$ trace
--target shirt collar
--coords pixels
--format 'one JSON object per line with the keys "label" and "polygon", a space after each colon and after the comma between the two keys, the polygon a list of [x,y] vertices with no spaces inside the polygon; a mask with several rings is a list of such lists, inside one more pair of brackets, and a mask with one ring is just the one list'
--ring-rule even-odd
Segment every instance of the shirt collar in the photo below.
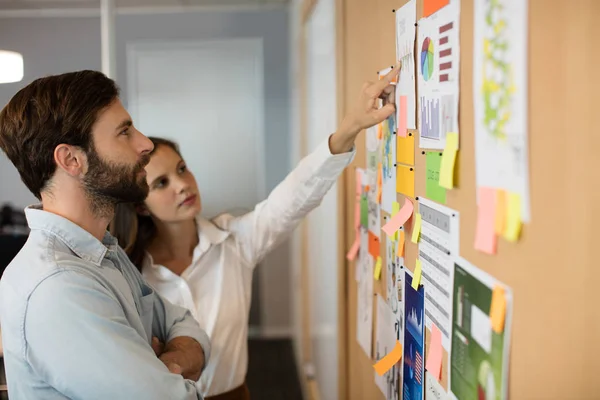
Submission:
{"label": "shirt collar", "polygon": [[218,244],[223,242],[230,234],[230,232],[220,229],[215,223],[198,216],[196,219],[200,244],[204,241],[209,243],[207,244]]}
{"label": "shirt collar", "polygon": [[117,240],[107,232],[101,242],[90,233],[78,225],[63,217],[53,213],[43,210],[41,204],[29,206],[25,209],[26,219],[31,230],[40,230],[45,231],[54,235],[61,239],[77,256],[100,267],[101,262],[109,250],[116,251],[117,247]]}

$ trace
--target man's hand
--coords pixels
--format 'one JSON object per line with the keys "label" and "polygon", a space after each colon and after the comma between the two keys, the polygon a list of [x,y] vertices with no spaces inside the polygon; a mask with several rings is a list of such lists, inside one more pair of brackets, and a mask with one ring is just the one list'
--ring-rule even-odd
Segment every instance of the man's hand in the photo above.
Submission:
{"label": "man's hand", "polygon": [[197,341],[189,337],[177,337],[172,340],[165,346],[154,336],[151,345],[156,355],[168,368],[171,373],[180,374],[185,378],[195,381],[199,379],[205,362],[203,349]]}
{"label": "man's hand", "polygon": [[[374,83],[368,81],[363,85],[360,97],[354,108],[345,116],[337,132],[332,135],[329,142],[330,149],[333,154],[337,154],[349,151],[354,144],[355,139],[360,131],[380,123],[386,119],[395,112],[395,86],[390,84],[398,74],[401,68],[401,61],[393,69],[380,80]],[[378,109],[378,99],[383,99],[383,107]]]}

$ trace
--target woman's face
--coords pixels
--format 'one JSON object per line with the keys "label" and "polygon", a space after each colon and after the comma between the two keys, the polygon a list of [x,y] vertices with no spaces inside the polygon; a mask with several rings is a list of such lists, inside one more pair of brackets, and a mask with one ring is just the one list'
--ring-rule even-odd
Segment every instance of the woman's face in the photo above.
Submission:
{"label": "woman's face", "polygon": [[188,170],[184,161],[173,149],[165,145],[159,145],[152,154],[149,164],[145,167],[149,189],[149,193],[145,201],[145,206],[153,217],[165,223],[180,222],[193,218],[201,211],[201,200],[196,181],[192,173]]}

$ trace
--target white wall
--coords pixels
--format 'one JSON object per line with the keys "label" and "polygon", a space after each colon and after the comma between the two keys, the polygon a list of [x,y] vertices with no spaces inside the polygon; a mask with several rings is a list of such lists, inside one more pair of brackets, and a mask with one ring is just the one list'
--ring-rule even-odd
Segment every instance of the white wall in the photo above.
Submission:
{"label": "white wall", "polygon": [[[123,99],[127,99],[126,64],[126,45],[130,41],[183,40],[202,40],[243,37],[257,37],[263,39],[264,47],[265,142],[264,147],[267,192],[271,190],[290,171],[289,94],[288,12],[286,8],[234,12],[228,11],[216,11],[142,15],[118,15],[116,19],[117,80],[123,91]],[[24,58],[25,74],[22,83],[0,85],[0,107],[4,106],[18,89],[40,76],[82,69],[101,70],[100,21],[97,17],[54,18],[0,18],[0,48],[22,52]],[[262,275],[260,294],[262,308],[262,324],[268,334],[290,334],[290,256],[289,243],[285,242],[264,261],[260,271]],[[0,153],[0,203],[10,202],[19,207],[24,207],[35,200],[22,183],[11,163]]]}

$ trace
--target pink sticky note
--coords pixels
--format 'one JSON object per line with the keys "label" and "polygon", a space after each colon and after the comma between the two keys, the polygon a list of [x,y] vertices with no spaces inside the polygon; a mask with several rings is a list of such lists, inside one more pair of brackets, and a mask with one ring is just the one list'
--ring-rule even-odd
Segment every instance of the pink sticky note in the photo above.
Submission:
{"label": "pink sticky note", "polygon": [[407,198],[405,198],[405,202],[400,211],[393,216],[382,228],[386,235],[391,237],[412,215],[414,207],[411,201]]}
{"label": "pink sticky note", "polygon": [[428,350],[428,354],[426,362],[426,369],[439,381],[441,377],[442,357],[442,339],[441,332],[437,326],[432,323],[431,337],[431,341]]}
{"label": "pink sticky note", "polygon": [[397,123],[397,134],[401,137],[407,137],[407,96],[400,96],[398,108]]}
{"label": "pink sticky note", "polygon": [[360,197],[362,190],[362,175],[361,171],[357,169],[356,172],[356,196],[359,197]]}
{"label": "pink sticky note", "polygon": [[480,187],[478,190],[478,215],[477,219],[475,243],[474,245],[475,249],[488,254],[496,254],[497,238],[495,231],[496,192],[495,188],[484,187]]}
{"label": "pink sticky note", "polygon": [[358,253],[359,247],[360,249],[360,236],[358,231],[357,230],[355,240],[351,248],[348,252],[346,256],[346,257],[349,261],[353,261],[356,257]]}

